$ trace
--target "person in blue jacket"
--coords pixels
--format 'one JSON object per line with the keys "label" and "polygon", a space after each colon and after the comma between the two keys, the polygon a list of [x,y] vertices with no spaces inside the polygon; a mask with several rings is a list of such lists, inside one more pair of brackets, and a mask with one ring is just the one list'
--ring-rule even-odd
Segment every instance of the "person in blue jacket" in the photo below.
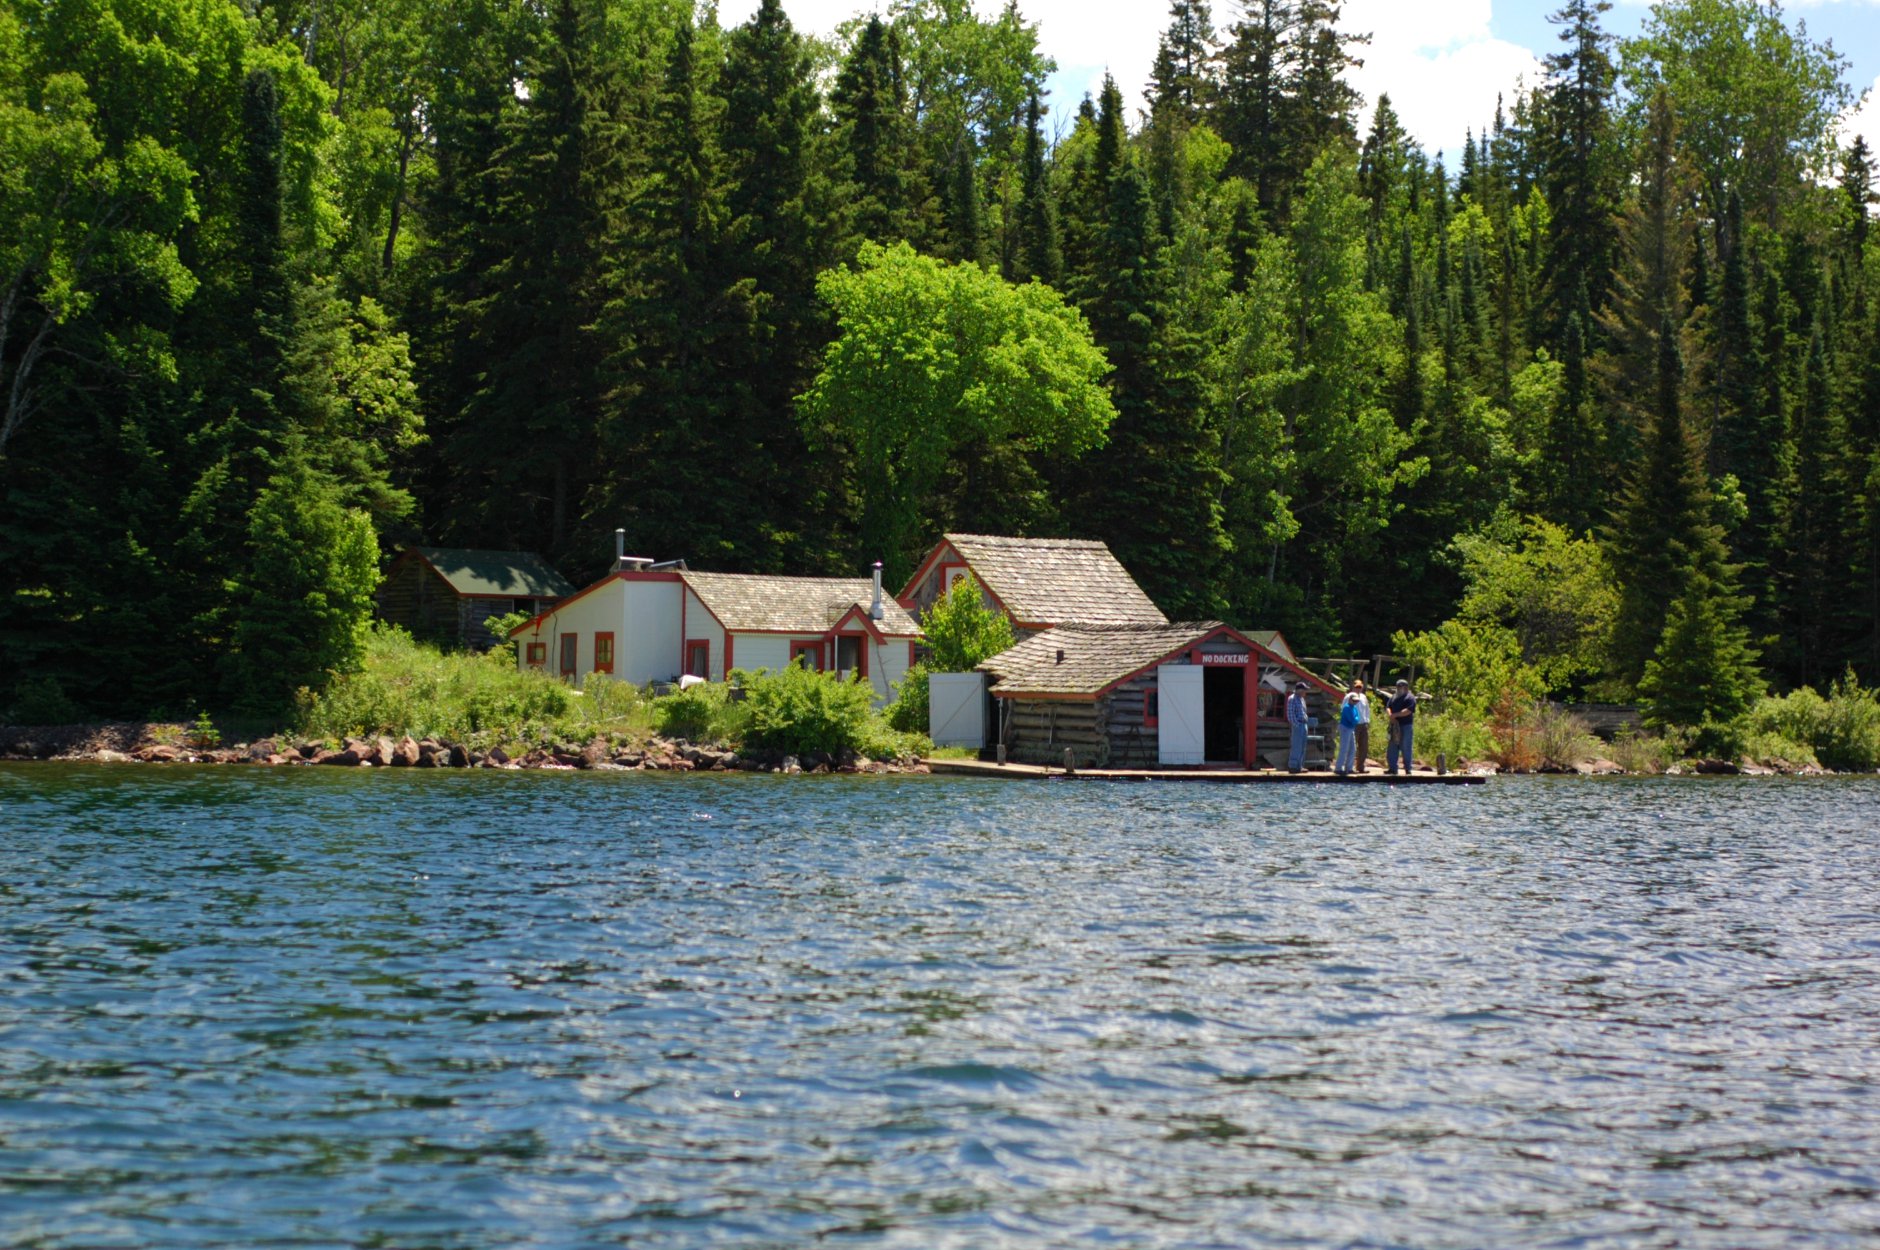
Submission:
{"label": "person in blue jacket", "polygon": [[1339,743],[1333,771],[1340,776],[1350,775],[1355,769],[1357,756],[1356,745],[1357,730],[1365,718],[1364,695],[1356,688],[1347,693],[1341,702],[1339,716]]}
{"label": "person in blue jacket", "polygon": [[1310,688],[1306,682],[1298,682],[1286,703],[1286,717],[1290,727],[1291,737],[1288,771],[1295,774],[1303,770],[1305,758],[1309,720],[1306,699],[1306,695]]}

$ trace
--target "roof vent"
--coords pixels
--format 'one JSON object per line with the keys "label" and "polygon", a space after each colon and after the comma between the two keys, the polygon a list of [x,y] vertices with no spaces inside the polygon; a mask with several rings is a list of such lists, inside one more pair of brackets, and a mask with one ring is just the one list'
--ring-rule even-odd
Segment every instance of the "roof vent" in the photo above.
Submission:
{"label": "roof vent", "polygon": [[1065,661],[1065,650],[1061,648],[1056,651],[1056,663],[1061,664]]}

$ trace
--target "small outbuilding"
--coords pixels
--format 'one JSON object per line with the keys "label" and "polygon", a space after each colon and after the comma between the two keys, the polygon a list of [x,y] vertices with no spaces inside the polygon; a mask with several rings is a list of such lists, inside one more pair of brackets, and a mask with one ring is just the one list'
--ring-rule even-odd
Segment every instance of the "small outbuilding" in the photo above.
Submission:
{"label": "small outbuilding", "polygon": [[1167,625],[1167,619],[1102,541],[949,533],[928,553],[902,591],[898,602],[917,616],[923,614],[959,580],[970,575],[977,582],[989,606],[1008,616],[1019,639],[1065,623]]}
{"label": "small outbuilding", "polygon": [[1326,741],[1342,691],[1301,667],[1277,633],[1246,634],[1218,621],[1186,623],[1075,623],[1043,630],[977,667],[992,677],[990,692],[997,702],[997,735],[1013,762],[1058,764],[1070,749],[1079,767],[1284,766],[1290,739],[1284,706],[1287,693],[1300,681],[1309,685],[1308,711],[1315,719],[1307,763],[1326,760]]}
{"label": "small outbuilding", "polygon": [[540,556],[530,552],[412,546],[399,554],[388,568],[375,595],[379,617],[422,638],[450,642],[484,651],[500,640],[484,624],[488,618],[518,612],[539,613],[576,589]]}

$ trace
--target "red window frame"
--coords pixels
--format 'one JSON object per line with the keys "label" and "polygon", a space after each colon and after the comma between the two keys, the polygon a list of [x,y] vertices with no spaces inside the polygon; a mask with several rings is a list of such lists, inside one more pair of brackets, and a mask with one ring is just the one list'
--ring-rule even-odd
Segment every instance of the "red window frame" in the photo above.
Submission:
{"label": "red window frame", "polygon": [[842,632],[834,635],[836,645],[834,650],[832,668],[840,672],[841,643],[843,639],[852,638],[856,640],[857,667],[855,671],[859,677],[865,679],[869,677],[868,664],[868,638],[865,633],[853,632]]}
{"label": "red window frame", "polygon": [[573,679],[577,674],[578,660],[578,634],[568,633],[560,636],[559,672],[561,677]]}
{"label": "red window frame", "polygon": [[594,647],[595,660],[593,671],[612,675],[614,671],[614,646],[615,634],[611,631],[602,631],[595,634]]}
{"label": "red window frame", "polygon": [[526,643],[525,660],[528,667],[536,669],[544,669],[546,665],[547,647],[546,642],[535,641]]}
{"label": "red window frame", "polygon": [[789,643],[789,660],[794,664],[801,658],[805,660],[805,667],[819,672],[823,670],[823,646],[820,640],[806,641],[794,640]]}
{"label": "red window frame", "polygon": [[1144,689],[1143,694],[1143,718],[1145,728],[1159,728],[1159,689]]}
{"label": "red window frame", "polygon": [[694,639],[686,641],[685,660],[685,674],[710,679],[710,640]]}

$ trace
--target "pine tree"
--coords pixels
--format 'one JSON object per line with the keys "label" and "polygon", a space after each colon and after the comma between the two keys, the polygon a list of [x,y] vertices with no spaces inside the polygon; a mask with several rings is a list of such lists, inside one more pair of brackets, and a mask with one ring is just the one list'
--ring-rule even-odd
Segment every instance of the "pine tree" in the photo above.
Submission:
{"label": "pine tree", "polygon": [[949,260],[983,263],[986,257],[984,211],[979,192],[976,173],[978,158],[976,145],[969,131],[961,134],[956,141],[948,169],[948,192],[946,206],[946,245],[940,250]]}
{"label": "pine tree", "polygon": [[1544,493],[1549,502],[1549,516],[1577,535],[1590,531],[1603,514],[1603,457],[1586,374],[1584,321],[1579,311],[1570,312],[1562,349],[1563,387],[1550,424],[1544,451],[1544,472],[1550,484]]}
{"label": "pine tree", "polygon": [[1713,517],[1713,502],[1696,446],[1682,418],[1683,366],[1677,325],[1668,313],[1660,321],[1653,419],[1644,451],[1618,503],[1606,541],[1620,586],[1620,605],[1612,639],[1615,676],[1635,684],[1658,648],[1671,604],[1686,592],[1694,575],[1702,575],[1727,595],[1733,570],[1727,565],[1721,529]]}
{"label": "pine tree", "polygon": [[1800,684],[1821,684],[1838,674],[1844,659],[1846,540],[1854,522],[1848,468],[1860,460],[1849,456],[1847,433],[1834,400],[1822,330],[1818,322],[1810,335],[1801,399],[1795,413],[1792,443],[1794,450],[1793,484],[1788,499],[1781,573],[1787,617],[1783,651],[1793,678]]}
{"label": "pine tree", "polygon": [[1219,609],[1213,588],[1224,543],[1219,499],[1221,480],[1215,441],[1206,427],[1202,388],[1203,348],[1199,336],[1172,318],[1165,289],[1166,273],[1158,258],[1147,180],[1131,165],[1112,179],[1099,292],[1088,308],[1094,334],[1114,367],[1110,383],[1117,414],[1108,444],[1091,458],[1089,485],[1077,516],[1135,570],[1151,598],[1175,616],[1200,616]]}
{"label": "pine tree", "polygon": [[1739,601],[1703,571],[1694,571],[1667,611],[1665,625],[1654,654],[1645,665],[1637,687],[1645,723],[1654,729],[1679,728],[1694,730],[1692,749],[1707,754],[1735,755],[1740,722],[1765,689],[1748,633],[1736,620]]}
{"label": "pine tree", "polygon": [[1611,8],[1609,0],[1570,0],[1549,19],[1562,27],[1560,37],[1567,49],[1546,58],[1547,79],[1542,112],[1545,190],[1553,214],[1544,270],[1549,341],[1557,343],[1578,292],[1584,288],[1593,315],[1604,310],[1616,241],[1613,223],[1618,200],[1610,109],[1616,73],[1609,52],[1612,37],[1600,27],[1600,16]]}
{"label": "pine tree", "polygon": [[917,207],[924,194],[913,166],[913,144],[910,136],[898,37],[874,14],[863,28],[837,76],[830,100],[838,127],[838,145],[851,191],[852,230],[857,238],[886,243],[910,235],[915,229]]}
{"label": "pine tree", "polygon": [[1020,199],[1018,210],[1018,242],[1014,272],[1007,276],[1014,280],[1033,278],[1058,288],[1063,282],[1064,261],[1059,241],[1056,207],[1047,178],[1039,96],[1034,90],[1028,98]]}
{"label": "pine tree", "polygon": [[1171,0],[1169,25],[1160,38],[1146,90],[1152,114],[1172,113],[1189,122],[1198,121],[1212,104],[1218,85],[1214,64],[1217,54],[1207,0]]}
{"label": "pine tree", "polygon": [[450,475],[446,535],[465,543],[542,550],[558,558],[588,539],[575,528],[598,461],[598,415],[604,407],[606,346],[595,329],[611,294],[604,246],[624,193],[624,141],[614,110],[621,88],[602,53],[603,17],[583,0],[556,0],[527,69],[528,97],[504,119],[502,145],[479,176],[486,185],[478,192],[492,219],[481,226],[492,238],[489,269],[476,278],[478,297],[467,307],[464,355],[475,386],[458,413],[446,415],[441,451]]}

